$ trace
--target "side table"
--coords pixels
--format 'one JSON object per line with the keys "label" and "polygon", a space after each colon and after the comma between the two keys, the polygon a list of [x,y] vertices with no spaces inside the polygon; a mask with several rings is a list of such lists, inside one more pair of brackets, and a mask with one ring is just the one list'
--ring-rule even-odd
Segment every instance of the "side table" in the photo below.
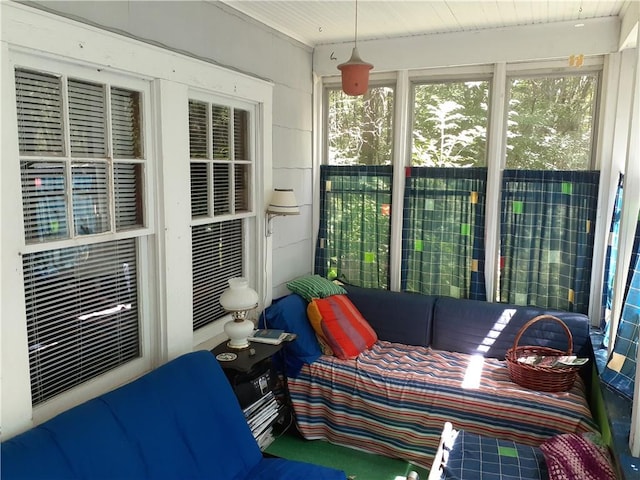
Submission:
{"label": "side table", "polygon": [[286,410],[285,404],[278,398],[274,390],[277,382],[276,373],[273,369],[271,358],[285,346],[284,342],[278,345],[251,342],[249,348],[239,350],[228,348],[226,340],[211,351],[217,358],[233,389],[243,410],[251,431],[262,450],[268,446],[273,440],[272,428]]}

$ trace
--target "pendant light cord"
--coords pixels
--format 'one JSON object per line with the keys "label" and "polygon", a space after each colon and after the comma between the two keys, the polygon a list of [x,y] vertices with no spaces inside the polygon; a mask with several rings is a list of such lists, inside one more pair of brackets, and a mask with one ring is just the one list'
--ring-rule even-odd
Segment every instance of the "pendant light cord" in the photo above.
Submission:
{"label": "pendant light cord", "polygon": [[355,39],[354,46],[357,48],[358,27],[358,2],[359,1],[355,0]]}

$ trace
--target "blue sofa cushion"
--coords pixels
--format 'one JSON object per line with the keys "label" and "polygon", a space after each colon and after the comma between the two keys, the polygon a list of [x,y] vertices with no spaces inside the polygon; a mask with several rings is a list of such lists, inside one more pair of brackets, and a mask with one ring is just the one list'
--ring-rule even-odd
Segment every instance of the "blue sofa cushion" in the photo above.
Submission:
{"label": "blue sofa cushion", "polygon": [[[166,479],[175,478],[244,478],[262,456],[223,372],[212,354],[206,350],[183,356],[124,386],[65,412],[37,427],[2,444],[2,472],[9,478],[142,478]],[[40,458],[51,463],[43,476]],[[36,441],[44,437],[46,431],[48,442]],[[55,459],[59,455],[66,460]]]}
{"label": "blue sofa cushion", "polygon": [[[584,314],[554,311],[535,307],[529,307],[445,297],[438,297],[434,308],[432,348],[436,349],[471,354],[482,354],[487,357],[504,359],[507,349],[512,347],[518,332],[525,323],[540,314],[549,314],[561,319],[571,330],[573,338],[573,353],[579,356],[590,357],[589,319]],[[526,330],[521,338],[519,345],[532,345],[549,347],[564,351],[569,347],[566,332],[555,321],[543,320],[536,323]]]}
{"label": "blue sofa cushion", "polygon": [[45,428],[34,428],[3,443],[0,450],[2,457],[0,464],[0,470],[4,478],[19,479],[61,479],[65,478],[70,479],[77,477],[70,461],[56,443],[53,432]]}
{"label": "blue sofa cushion", "polygon": [[312,363],[319,358],[322,353],[315,333],[307,317],[307,301],[297,294],[290,294],[275,301],[265,311],[259,322],[260,328],[267,328],[280,329],[297,334],[296,340],[285,345],[283,356],[279,356],[274,360],[284,359],[287,376],[295,378],[298,374],[304,363]]}
{"label": "blue sofa cushion", "polygon": [[436,297],[427,295],[359,287],[350,285],[343,285],[348,293],[348,297],[375,331],[380,340],[418,346],[429,346],[431,339],[433,310]]}

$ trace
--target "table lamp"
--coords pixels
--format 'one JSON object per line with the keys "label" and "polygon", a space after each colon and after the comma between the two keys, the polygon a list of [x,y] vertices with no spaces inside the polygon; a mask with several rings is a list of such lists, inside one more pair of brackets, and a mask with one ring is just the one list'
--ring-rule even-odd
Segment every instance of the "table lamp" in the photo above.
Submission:
{"label": "table lamp", "polygon": [[231,313],[232,320],[224,324],[224,332],[229,338],[228,347],[234,349],[242,349],[249,347],[248,337],[252,332],[254,328],[254,323],[246,318],[249,311],[257,307],[259,298],[257,292],[249,287],[247,278],[237,277],[228,280],[229,286],[222,294],[219,300],[220,304],[226,311]]}

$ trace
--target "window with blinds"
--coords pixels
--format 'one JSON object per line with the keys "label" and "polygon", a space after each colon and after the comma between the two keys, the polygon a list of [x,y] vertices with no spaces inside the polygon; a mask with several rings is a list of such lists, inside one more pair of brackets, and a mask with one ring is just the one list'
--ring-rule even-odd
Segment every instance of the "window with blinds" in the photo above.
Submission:
{"label": "window with blinds", "polygon": [[229,106],[191,99],[189,103],[189,115],[192,229],[193,299],[193,326],[195,330],[211,323],[226,314],[217,301],[227,285],[228,278],[243,276],[244,272],[243,252],[246,239],[244,220],[238,216],[251,212],[250,198],[253,170],[253,163],[250,152],[249,126],[250,116],[249,111]]}
{"label": "window with blinds", "polygon": [[220,305],[219,297],[228,285],[227,279],[243,276],[243,260],[242,256],[243,232],[241,219],[227,221],[204,225],[192,226],[193,291],[193,306],[194,330],[224,316],[225,312]]}
{"label": "window with blinds", "polygon": [[140,335],[138,301],[137,234],[132,231],[144,227],[144,157],[141,127],[141,92],[116,86],[27,69],[17,68],[15,75],[24,232],[27,249],[23,259],[23,267],[33,404],[39,404],[90,379],[140,356]]}

